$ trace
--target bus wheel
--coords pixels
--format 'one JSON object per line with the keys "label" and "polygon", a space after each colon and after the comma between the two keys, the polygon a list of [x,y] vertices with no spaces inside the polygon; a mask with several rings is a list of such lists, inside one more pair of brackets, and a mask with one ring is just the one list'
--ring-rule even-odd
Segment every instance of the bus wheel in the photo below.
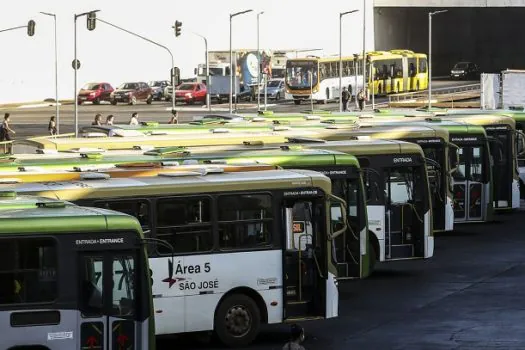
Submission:
{"label": "bus wheel", "polygon": [[215,332],[221,342],[230,347],[237,347],[246,346],[252,342],[259,332],[261,319],[260,315],[260,311],[253,299],[243,294],[234,294],[227,297],[221,303],[216,311],[214,323],[215,325]]}
{"label": "bus wheel", "polygon": [[396,93],[400,93],[400,86],[398,82],[396,88]]}
{"label": "bus wheel", "polygon": [[294,99],[294,104],[296,105],[300,105],[301,104],[301,100],[297,99]]}
{"label": "bus wheel", "polygon": [[417,81],[416,84],[416,91],[419,91],[420,89],[419,81]]}

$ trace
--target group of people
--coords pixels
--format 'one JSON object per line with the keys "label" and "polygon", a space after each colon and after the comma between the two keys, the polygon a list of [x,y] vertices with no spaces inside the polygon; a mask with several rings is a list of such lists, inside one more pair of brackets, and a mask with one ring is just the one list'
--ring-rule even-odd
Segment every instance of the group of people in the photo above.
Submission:
{"label": "group of people", "polygon": [[[100,126],[105,125],[114,125],[114,121],[115,119],[114,115],[108,115],[104,124],[102,122],[102,116],[99,112],[95,116],[94,120],[91,125],[96,125]],[[129,125],[135,125],[135,126],[140,124],[139,120],[139,116],[137,112],[133,112],[131,117],[129,121]],[[167,124],[178,124],[178,112],[174,110],[170,119]]]}
{"label": "group of people", "polygon": [[[347,111],[348,109],[348,104],[352,97],[350,92],[348,91],[346,87],[343,87],[343,90],[341,94],[342,106],[343,111]],[[362,89],[358,94],[357,97],[358,106],[361,112],[364,108],[364,105],[366,101],[367,100],[366,95]]]}

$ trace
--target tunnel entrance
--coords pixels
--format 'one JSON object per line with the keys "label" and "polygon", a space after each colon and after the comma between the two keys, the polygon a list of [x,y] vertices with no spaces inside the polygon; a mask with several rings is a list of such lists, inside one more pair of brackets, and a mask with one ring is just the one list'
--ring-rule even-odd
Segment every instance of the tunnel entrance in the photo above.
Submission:
{"label": "tunnel entrance", "polygon": [[428,53],[428,12],[447,8],[448,12],[434,16],[432,20],[432,60],[433,76],[448,76],[455,63],[462,61],[468,61],[478,64],[482,73],[496,73],[506,69],[525,69],[525,46],[521,41],[521,35],[525,30],[525,7],[495,7],[479,8],[469,7],[437,8],[415,7],[375,7],[374,12],[375,50],[408,49],[418,52]]}

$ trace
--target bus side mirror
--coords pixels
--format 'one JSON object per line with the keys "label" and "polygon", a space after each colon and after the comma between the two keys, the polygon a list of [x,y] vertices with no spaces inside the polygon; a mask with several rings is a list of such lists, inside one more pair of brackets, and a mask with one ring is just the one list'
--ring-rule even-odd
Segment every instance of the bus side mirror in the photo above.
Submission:
{"label": "bus side mirror", "polygon": [[457,168],[459,163],[459,147],[453,144],[449,144],[449,153],[450,171],[449,169],[450,174],[451,174],[456,171]]}
{"label": "bus side mirror", "polygon": [[197,68],[194,68],[194,75],[197,75]]}
{"label": "bus side mirror", "polygon": [[336,196],[330,195],[330,218],[331,226],[329,238],[334,239],[346,231],[348,224],[347,219],[347,215],[346,204],[344,200]]}

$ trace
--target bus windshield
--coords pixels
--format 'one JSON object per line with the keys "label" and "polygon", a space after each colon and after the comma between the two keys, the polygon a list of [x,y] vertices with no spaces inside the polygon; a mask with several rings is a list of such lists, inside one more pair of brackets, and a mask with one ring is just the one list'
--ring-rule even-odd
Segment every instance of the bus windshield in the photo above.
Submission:
{"label": "bus windshield", "polygon": [[293,89],[297,89],[308,88],[317,84],[318,75],[316,61],[313,60],[309,61],[287,61],[286,78],[286,82],[288,86]]}

